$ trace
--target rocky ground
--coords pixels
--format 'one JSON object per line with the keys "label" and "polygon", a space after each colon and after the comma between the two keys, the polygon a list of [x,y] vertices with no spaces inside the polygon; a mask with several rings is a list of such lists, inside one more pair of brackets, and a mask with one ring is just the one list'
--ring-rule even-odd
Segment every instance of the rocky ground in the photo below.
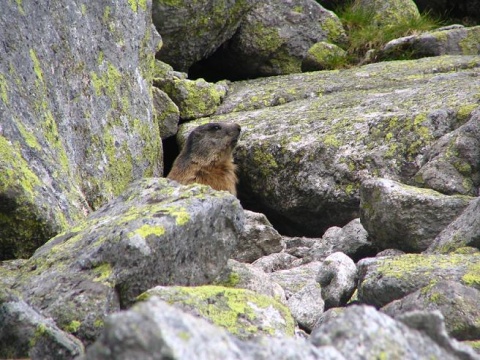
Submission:
{"label": "rocky ground", "polygon": [[[342,48],[349,41],[336,15],[312,1],[303,0],[293,9],[288,1],[202,1],[183,6],[170,2],[131,1],[58,4],[47,10],[26,2],[9,2],[0,6],[0,24],[5,31],[0,48],[0,320],[0,358],[69,359],[480,359],[480,249],[480,62],[479,27],[450,27],[393,41],[378,51],[378,59],[413,49],[419,59],[371,63],[346,69],[300,73],[311,48],[323,42]],[[238,197],[200,185],[183,186],[161,177],[178,151],[190,129],[207,122],[237,122],[243,129],[235,154],[239,178]],[[211,82],[190,78],[186,72],[217,69],[219,74],[232,73],[232,78],[256,77],[252,80]],[[375,8],[379,13],[404,7],[404,16],[417,16],[413,1],[389,1]],[[309,67],[322,66],[310,58]],[[198,14],[211,14],[208,22]],[[236,60],[225,67],[223,60]]]}

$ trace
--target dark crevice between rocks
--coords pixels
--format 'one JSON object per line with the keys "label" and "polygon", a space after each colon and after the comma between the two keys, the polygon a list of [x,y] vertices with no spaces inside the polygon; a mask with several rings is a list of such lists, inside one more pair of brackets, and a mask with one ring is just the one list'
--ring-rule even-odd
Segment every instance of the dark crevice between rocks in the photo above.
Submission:
{"label": "dark crevice between rocks", "polygon": [[172,136],[162,140],[163,151],[164,157],[164,176],[167,176],[172,167],[174,161],[179,154],[180,150],[176,140],[176,136]]}

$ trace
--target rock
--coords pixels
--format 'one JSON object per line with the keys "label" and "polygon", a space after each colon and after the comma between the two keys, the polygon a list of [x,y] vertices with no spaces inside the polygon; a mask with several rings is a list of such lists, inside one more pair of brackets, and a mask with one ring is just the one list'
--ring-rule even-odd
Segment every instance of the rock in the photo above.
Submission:
{"label": "rock", "polygon": [[[471,114],[468,110],[464,121],[468,120],[466,123],[455,130],[441,137],[426,154],[424,163],[417,173],[414,178],[416,183],[422,187],[428,187],[446,194],[460,194],[474,196],[480,195],[480,108],[476,108]],[[435,116],[440,118],[446,116],[445,112],[439,111]],[[463,117],[463,114],[459,113],[457,117]]]}
{"label": "rock", "polygon": [[399,23],[406,23],[420,17],[420,14],[414,1],[410,0],[390,0],[386,1],[378,0],[355,0],[354,5],[358,11],[372,12],[373,16],[372,20],[377,26],[386,28],[389,26],[396,25]]}
{"label": "rock", "polygon": [[152,2],[152,13],[153,21],[164,42],[164,46],[158,53],[159,59],[171,65],[177,70],[187,72],[191,65],[200,60],[207,57],[226,41],[231,38],[239,26],[246,13],[252,8],[255,2],[248,0],[229,1],[223,0],[203,0],[192,3],[188,2],[174,2],[161,0]]}
{"label": "rock", "polygon": [[209,116],[215,112],[226,94],[228,87],[226,82],[211,83],[207,82],[203,79],[192,80],[173,77],[172,79],[168,78],[164,79],[156,79],[155,84],[158,88],[165,92],[169,97],[178,107],[181,120],[189,120]]}
{"label": "rock", "polygon": [[314,281],[321,265],[321,262],[313,262],[285,270],[279,270],[269,274],[271,280],[279,284],[285,291],[287,299],[294,294],[300,291],[307,285]]}
{"label": "rock", "polygon": [[35,249],[57,234],[83,218],[91,211],[125,190],[129,183],[146,176],[158,176],[162,171],[162,148],[157,126],[152,119],[152,102],[150,88],[152,77],[151,64],[160,39],[151,24],[150,2],[117,2],[110,4],[102,2],[86,2],[74,0],[67,5],[61,1],[48,7],[39,7],[30,2],[5,4],[0,14],[2,41],[7,45],[0,48],[0,200],[2,204],[0,218],[0,260],[30,256]]}
{"label": "rock", "polygon": [[419,330],[426,334],[440,346],[456,356],[460,359],[467,359],[476,360],[480,359],[480,356],[474,353],[473,349],[458,342],[448,336],[442,314],[438,311],[426,312],[428,311],[413,311],[399,316],[398,319],[411,328]]}
{"label": "rock", "polygon": [[287,253],[281,252],[283,253],[277,253],[265,256],[259,259],[252,263],[252,265],[257,267],[268,273],[274,272],[278,270],[282,270],[289,269],[293,267],[295,262],[299,260],[298,258],[294,256]]}
{"label": "rock", "polygon": [[325,302],[325,309],[345,305],[352,295],[356,287],[357,273],[357,269],[354,262],[346,255],[340,252],[337,252],[330,255],[323,261],[317,274],[316,281],[320,284],[321,288],[322,297]]}
{"label": "rock", "polygon": [[253,291],[257,293],[272,297],[284,303],[285,301],[285,293],[282,287],[276,283],[271,281],[270,277],[258,267],[248,264],[241,263],[237,261],[230,259],[221,272],[214,281],[214,284],[227,287],[246,289]]}
{"label": "rock", "polygon": [[151,178],[138,181],[120,196],[94,213],[84,222],[54,238],[37,250],[21,269],[14,287],[21,292],[27,302],[55,320],[59,327],[74,334],[87,344],[93,341],[100,332],[106,315],[130,305],[138,295],[155,285],[200,285],[208,283],[214,279],[225,265],[236,245],[243,223],[243,211],[235,197],[225,192],[216,192],[209,187],[200,185],[182,186],[166,179]]}
{"label": "rock", "polygon": [[250,10],[242,20],[239,28],[232,38],[213,55],[201,64],[207,68],[222,72],[218,76],[230,79],[243,79],[301,72],[302,61],[310,47],[314,44],[323,41],[339,44],[346,44],[346,36],[341,22],[335,14],[326,10],[313,0],[301,0],[294,3],[287,0],[276,1],[269,0],[256,3],[254,8]]}
{"label": "rock", "polygon": [[409,252],[420,252],[427,249],[439,233],[459,215],[469,204],[473,198],[462,196],[448,196],[429,189],[425,189],[409,186],[387,179],[371,179],[362,183],[360,191],[360,199],[361,221],[367,231],[372,242],[380,249],[394,248]]}
{"label": "rock", "polygon": [[[283,241],[285,245],[285,252],[298,258],[301,258],[303,263],[313,261],[309,256],[313,249],[322,239],[315,238],[297,237],[287,237],[283,237]],[[315,260],[324,260],[320,259],[315,258]]]}
{"label": "rock", "polygon": [[270,359],[287,360],[344,360],[337,350],[330,346],[314,347],[303,339],[283,338],[270,338],[260,337],[253,341],[242,341],[235,338],[225,330],[212,325],[203,319],[187,314],[153,296],[147,301],[139,303],[129,310],[110,316],[107,320],[104,332],[94,345],[89,348],[85,357],[79,360],[122,359],[214,359],[237,360],[266,360]]}
{"label": "rock", "polygon": [[139,299],[144,300],[153,297],[158,297],[184,311],[207,320],[211,323],[224,328],[234,335],[242,339],[248,339],[262,334],[274,336],[288,335],[292,336],[294,332],[294,320],[286,307],[271,297],[256,293],[251,290],[230,288],[218,286],[185,287],[169,286],[157,286],[140,295]]}
{"label": "rock", "polygon": [[287,302],[287,307],[289,308],[292,315],[300,327],[308,332],[311,332],[316,323],[324,311],[324,301],[322,298],[322,287],[315,281],[310,281],[301,289],[290,296]]}
{"label": "rock", "polygon": [[0,328],[0,357],[5,358],[18,358],[27,357],[34,360],[39,359],[56,359],[60,360],[67,359],[73,359],[84,353],[84,348],[81,342],[69,334],[59,329],[55,323],[50,319],[46,318],[39,313],[18,297],[15,293],[5,289],[0,289],[0,322],[2,325]]}
{"label": "rock", "polygon": [[322,238],[316,241],[309,252],[308,259],[319,261],[322,261],[330,255],[336,252],[342,252],[351,258],[355,261],[370,255],[371,256],[376,253],[376,248],[368,238],[368,234],[362,225],[359,218],[358,218],[351,221],[342,228],[336,227],[329,228],[325,233]]}
{"label": "rock", "polygon": [[379,307],[384,306],[394,300],[400,299],[417,290],[441,280],[458,282],[464,285],[473,287],[480,290],[478,278],[479,274],[480,253],[474,254],[427,255],[415,254],[407,254],[398,256],[362,259],[357,265],[359,277],[358,284],[358,297],[361,302]]}
{"label": "rock", "polygon": [[325,323],[327,323],[331,321],[338,316],[344,312],[346,308],[344,307],[338,307],[336,308],[331,308],[325,311],[320,315],[315,324],[312,330],[315,331],[316,328]]}
{"label": "rock", "polygon": [[282,251],[283,247],[281,235],[274,229],[266,217],[262,214],[245,210],[245,222],[244,231],[241,236],[238,243],[238,247],[233,257],[236,261],[251,263],[264,256]]}
{"label": "rock", "polygon": [[337,45],[322,41],[314,44],[309,48],[307,53],[303,60],[301,65],[301,69],[303,72],[310,71],[317,71],[324,70],[337,69],[339,64],[346,63],[347,52]]}
{"label": "rock", "polygon": [[[448,56],[408,61],[399,61],[371,64],[338,72],[317,72],[238,82],[230,85],[228,94],[217,110],[217,115],[191,122],[180,127],[180,136],[184,137],[190,129],[206,121],[222,121],[235,122],[242,126],[242,136],[236,148],[235,157],[239,166],[239,195],[245,208],[264,213],[272,224],[284,236],[321,237],[330,226],[343,226],[359,216],[359,188],[362,181],[372,177],[382,177],[413,185],[415,175],[421,167],[423,157],[439,138],[462,125],[478,105],[474,78],[480,65],[480,56]],[[443,110],[448,116],[436,117]]]}
{"label": "rock", "polygon": [[463,213],[449,225],[436,237],[434,241],[429,247],[426,252],[429,253],[447,253],[465,246],[475,247],[480,249],[480,198],[473,200]]}
{"label": "rock", "polygon": [[178,108],[176,104],[170,99],[166,93],[159,89],[155,87],[152,88],[153,95],[154,117],[159,125],[159,129],[162,140],[175,135],[178,131],[178,126],[180,117],[180,113]]}
{"label": "rock", "polygon": [[[355,305],[345,309],[345,311],[329,321],[324,323],[313,331],[310,341],[316,346],[334,345],[339,352],[348,359],[365,359],[386,358],[411,360],[437,358],[457,360],[463,358],[452,352],[450,348],[446,348],[435,341],[427,334],[412,328],[377,311],[373,307]],[[465,357],[473,360],[476,357]]]}
{"label": "rock", "polygon": [[467,28],[463,27],[445,28],[441,28],[430,32],[404,37],[390,41],[383,47],[379,53],[379,58],[397,59],[402,58],[403,54],[407,52],[413,58],[418,58],[430,56],[453,55],[476,55],[480,54],[480,26],[469,27]]}
{"label": "rock", "polygon": [[393,301],[382,308],[381,311],[395,318],[403,314],[413,311],[438,311],[442,314],[448,334],[458,340],[473,340],[480,339],[480,324],[477,322],[480,317],[480,291],[453,281],[440,281],[434,284],[418,290],[398,300]]}

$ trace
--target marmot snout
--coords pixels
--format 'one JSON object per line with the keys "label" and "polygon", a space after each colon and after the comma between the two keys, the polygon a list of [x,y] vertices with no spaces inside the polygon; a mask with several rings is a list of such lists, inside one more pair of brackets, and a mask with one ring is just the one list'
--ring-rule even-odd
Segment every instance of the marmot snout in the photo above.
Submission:
{"label": "marmot snout", "polygon": [[240,136],[241,128],[238,124],[232,123],[208,123],[194,129],[189,135],[184,147],[175,161],[170,172],[167,177],[177,181],[182,184],[198,183],[208,185],[217,190],[225,190],[236,195],[236,189],[237,177],[235,173],[236,166],[233,161],[233,151]]}

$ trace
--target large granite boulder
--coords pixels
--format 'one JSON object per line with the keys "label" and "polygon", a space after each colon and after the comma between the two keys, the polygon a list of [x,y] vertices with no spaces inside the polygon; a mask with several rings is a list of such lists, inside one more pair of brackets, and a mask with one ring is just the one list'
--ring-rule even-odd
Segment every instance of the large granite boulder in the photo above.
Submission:
{"label": "large granite boulder", "polygon": [[152,119],[152,102],[150,88],[154,55],[160,40],[151,23],[151,1],[122,1],[109,4],[102,2],[84,2],[75,0],[69,3],[59,2],[43,6],[30,2],[7,2],[2,4],[0,14],[0,26],[3,30],[0,53],[0,259],[30,256],[38,246],[123,191],[130,182],[145,176],[158,176],[162,172],[161,157],[162,152],[158,126]]}
{"label": "large granite boulder", "polygon": [[132,304],[138,295],[156,285],[203,285],[212,281],[226,264],[235,247],[243,225],[243,212],[237,199],[228,193],[214,191],[210,187],[197,185],[182,186],[166,179],[151,178],[136,182],[120,196],[90,215],[87,219],[68,231],[54,238],[40,248],[35,253],[18,271],[13,287],[22,294],[27,303],[41,310],[43,315],[53,318],[59,327],[75,335],[88,345],[100,334],[105,316]]}
{"label": "large granite boulder", "polygon": [[[227,96],[215,116],[200,119],[181,126],[179,136],[182,140],[191,128],[205,122],[230,121],[242,125],[242,136],[235,153],[239,168],[239,196],[245,207],[265,213],[273,225],[284,235],[321,236],[330,226],[342,226],[359,216],[359,189],[362,181],[372,177],[383,177],[409,184],[416,184],[415,176],[419,171],[428,152],[441,138],[469,121],[478,105],[478,91],[475,79],[480,65],[480,56],[447,56],[411,61],[401,61],[372,64],[339,72],[317,72],[231,83]],[[475,173],[464,172],[464,177],[475,183]]]}

